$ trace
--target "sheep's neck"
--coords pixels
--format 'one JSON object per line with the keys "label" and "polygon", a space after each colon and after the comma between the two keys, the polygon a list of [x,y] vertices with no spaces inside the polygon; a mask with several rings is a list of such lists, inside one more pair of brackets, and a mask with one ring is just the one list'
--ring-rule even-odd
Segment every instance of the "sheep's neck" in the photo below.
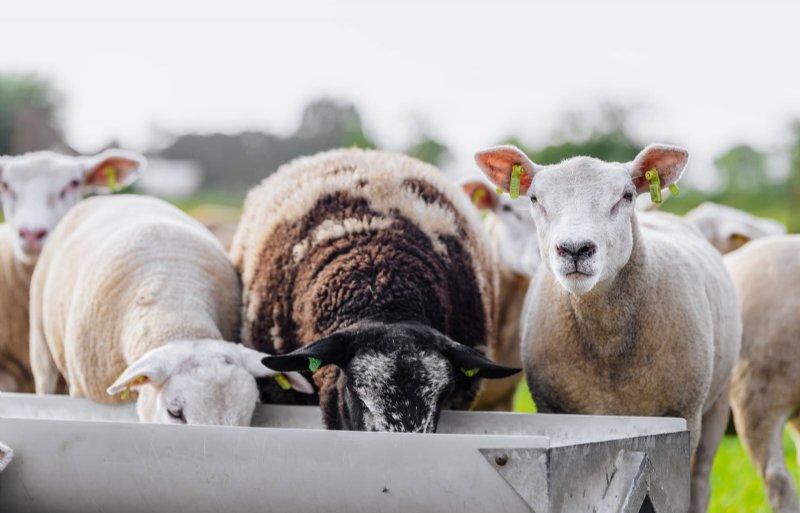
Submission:
{"label": "sheep's neck", "polygon": [[634,349],[639,329],[638,315],[641,303],[641,296],[644,290],[641,282],[643,270],[646,264],[646,249],[642,241],[639,227],[634,218],[633,225],[633,245],[630,258],[613,280],[600,284],[589,293],[582,296],[569,294],[571,308],[579,338],[587,350],[597,357],[608,360],[629,356]]}

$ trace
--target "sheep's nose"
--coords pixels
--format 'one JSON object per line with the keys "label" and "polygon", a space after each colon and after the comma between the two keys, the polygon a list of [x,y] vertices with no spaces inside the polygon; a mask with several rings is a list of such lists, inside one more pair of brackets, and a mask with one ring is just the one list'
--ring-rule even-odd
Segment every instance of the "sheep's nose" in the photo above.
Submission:
{"label": "sheep's nose", "polygon": [[577,242],[571,241],[566,241],[556,245],[556,250],[559,256],[569,258],[576,261],[588,258],[594,255],[597,249],[596,244],[590,241],[581,241]]}
{"label": "sheep's nose", "polygon": [[28,245],[32,246],[40,243],[48,234],[48,230],[43,228],[35,229],[26,229],[24,228],[19,230],[19,235],[22,240]]}

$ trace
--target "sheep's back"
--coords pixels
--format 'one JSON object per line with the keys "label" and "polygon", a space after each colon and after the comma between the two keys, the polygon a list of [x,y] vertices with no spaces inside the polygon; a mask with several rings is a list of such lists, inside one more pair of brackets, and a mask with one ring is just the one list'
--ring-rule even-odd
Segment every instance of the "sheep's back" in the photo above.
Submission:
{"label": "sheep's back", "polygon": [[234,339],[237,333],[240,293],[238,278],[221,245],[204,227],[162,200],[135,196],[94,197],[81,203],[68,214],[56,230],[44,253],[46,267],[33,279],[41,290],[44,334],[57,365],[69,382],[71,393],[108,401],[104,390],[126,366],[152,348],[172,340],[208,338]]}
{"label": "sheep's back", "polygon": [[488,245],[476,212],[463,192],[433,167],[408,157],[375,151],[338,150],[290,162],[249,193],[244,214],[230,254],[243,279],[243,338],[264,351],[284,353],[364,318],[392,321],[415,320],[429,324],[459,342],[482,349],[492,343],[495,277]]}

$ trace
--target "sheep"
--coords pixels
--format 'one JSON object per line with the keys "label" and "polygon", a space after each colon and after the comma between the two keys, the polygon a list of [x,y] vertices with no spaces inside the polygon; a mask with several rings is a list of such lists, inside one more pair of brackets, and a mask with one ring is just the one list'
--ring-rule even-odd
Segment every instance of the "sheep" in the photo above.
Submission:
{"label": "sheep", "polygon": [[797,356],[800,339],[800,296],[796,293],[800,286],[800,236],[792,235],[766,238],[751,242],[742,248],[725,256],[725,262],[735,285],[743,322],[742,351],[732,375],[730,399],[736,429],[751,460],[764,481],[769,502],[775,513],[800,512],[797,491],[784,459],[782,436],[787,420],[796,446],[800,446],[800,386],[800,361]]}
{"label": "sheep", "polygon": [[[71,396],[86,397],[98,402],[115,403],[125,400],[114,395],[132,389],[138,391],[137,412],[141,422],[238,425],[250,425],[258,394],[254,377],[277,376],[260,363],[265,354],[229,341],[238,333],[240,290],[239,279],[220,243],[201,224],[162,200],[130,195],[91,198],[74,207],[59,224],[41,254],[31,282],[31,358],[37,393],[52,393],[59,376],[64,376]],[[288,374],[288,383],[300,392],[311,393],[311,385],[297,374]]]}
{"label": "sheep", "polygon": [[[469,409],[482,378],[503,378],[520,371],[494,364],[485,355],[494,341],[494,292],[496,273],[477,213],[461,190],[433,167],[409,157],[377,151],[346,149],[323,153],[287,163],[248,194],[242,219],[231,250],[231,258],[243,278],[243,340],[260,350],[277,354],[263,361],[277,371],[313,371],[324,422],[328,429],[412,432],[435,432],[441,408]],[[262,389],[262,400],[296,402],[296,397],[279,397],[271,384]]]}
{"label": "sheep", "polygon": [[49,234],[67,211],[80,200],[84,191],[100,193],[109,191],[110,171],[119,185],[128,185],[134,182],[145,165],[145,159],[141,155],[115,150],[110,150],[98,155],[83,157],[72,157],[49,152],[36,152],[14,157],[0,157],[0,192],[6,223],[0,226],[0,287],[4,292],[0,297],[0,391],[13,392],[34,392],[34,383],[29,361],[28,335],[29,323],[28,289],[37,258]]}
{"label": "sheep", "polygon": [[[497,333],[498,339],[492,354],[493,360],[504,365],[517,368],[522,364],[520,352],[520,324],[524,301],[529,284],[539,265],[538,239],[535,224],[526,210],[520,208],[519,202],[526,200],[512,200],[506,195],[499,195],[481,180],[470,180],[462,183],[462,188],[481,212],[499,268]],[[508,411],[512,409],[514,393],[522,376],[518,374],[507,378],[483,382],[473,407],[478,410],[491,410]]]}
{"label": "sheep", "polygon": [[705,202],[687,213],[684,217],[695,225],[718,251],[725,254],[735,250],[750,241],[758,238],[776,235],[783,235],[787,231],[784,225],[774,220],[756,217],[746,212],[724,205],[709,202]]}
{"label": "sheep", "polygon": [[587,157],[575,157],[551,166],[536,165],[515,146],[501,146],[477,153],[476,160],[488,179],[504,190],[517,189],[529,199],[531,212],[537,226],[543,267],[526,299],[522,331],[522,357],[529,386],[538,408],[543,412],[685,417],[689,429],[692,460],[691,512],[705,511],[709,495],[708,480],[713,458],[728,420],[728,387],[730,374],[739,352],[741,324],[733,287],[720,255],[689,222],[673,215],[657,212],[637,214],[633,205],[636,194],[648,192],[654,168],[664,189],[679,180],[688,160],[688,151],[674,146],[650,145],[628,164],[610,163]]}

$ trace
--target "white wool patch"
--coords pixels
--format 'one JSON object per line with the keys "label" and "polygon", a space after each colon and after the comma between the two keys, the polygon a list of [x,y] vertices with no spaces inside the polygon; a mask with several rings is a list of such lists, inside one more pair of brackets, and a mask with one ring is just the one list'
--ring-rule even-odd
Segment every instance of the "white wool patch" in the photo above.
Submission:
{"label": "white wool patch", "polygon": [[347,235],[377,231],[389,228],[393,223],[392,219],[381,217],[374,217],[370,218],[365,216],[359,219],[355,218],[349,218],[339,221],[327,219],[315,228],[310,236],[294,246],[292,251],[294,262],[298,263],[304,258],[311,247],[315,247],[323,243],[343,237]]}
{"label": "white wool patch", "polygon": [[395,371],[395,360],[388,355],[382,354],[368,354],[356,356],[351,363],[351,372],[358,377],[358,384],[355,388],[357,394],[370,414],[367,420],[371,425],[367,424],[364,428],[378,431],[394,431],[393,425],[389,422],[386,413],[389,406],[387,398],[397,391],[391,379]]}

